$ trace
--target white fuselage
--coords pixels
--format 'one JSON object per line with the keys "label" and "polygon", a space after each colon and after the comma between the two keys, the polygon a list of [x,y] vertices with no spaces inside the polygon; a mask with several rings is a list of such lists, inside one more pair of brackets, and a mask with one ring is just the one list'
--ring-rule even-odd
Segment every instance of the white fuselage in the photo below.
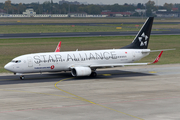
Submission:
{"label": "white fuselage", "polygon": [[[75,67],[77,66],[84,67],[88,67],[92,65],[110,64],[127,63],[133,63],[131,62],[137,61],[146,56],[150,54],[148,53],[142,53],[142,49],[111,49],[107,50],[101,50],[81,51],[61,52],[57,52],[39,53],[23,55],[15,58],[5,66],[6,69],[12,72],[17,73],[26,73],[45,72],[65,71],[69,71],[71,67]],[[151,51],[148,49],[146,49],[146,51]]]}

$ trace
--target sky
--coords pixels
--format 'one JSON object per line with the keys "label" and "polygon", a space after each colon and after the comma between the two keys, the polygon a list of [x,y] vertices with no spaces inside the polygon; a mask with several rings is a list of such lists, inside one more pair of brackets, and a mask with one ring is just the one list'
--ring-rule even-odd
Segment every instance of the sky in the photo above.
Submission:
{"label": "sky", "polygon": [[[135,3],[133,4],[141,3],[145,3],[149,1],[149,0],[65,0],[68,1],[75,1],[82,2],[86,2],[90,4],[113,4],[117,3],[121,5],[123,5],[125,3],[131,4]],[[180,0],[152,0],[150,1],[154,1],[156,4],[157,5],[164,5],[164,3],[180,3]],[[19,2],[24,3],[29,3],[36,2],[40,1],[38,2],[42,3],[46,1],[52,1],[50,0],[11,0],[12,3],[21,3]],[[62,0],[60,0],[53,0],[53,2],[58,2]],[[3,2],[3,4],[6,0],[0,0],[0,2]]]}

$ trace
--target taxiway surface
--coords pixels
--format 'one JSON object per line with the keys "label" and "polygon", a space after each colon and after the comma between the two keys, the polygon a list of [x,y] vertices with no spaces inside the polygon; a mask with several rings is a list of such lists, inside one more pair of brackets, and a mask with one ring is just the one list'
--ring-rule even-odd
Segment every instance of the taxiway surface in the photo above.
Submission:
{"label": "taxiway surface", "polygon": [[[102,36],[134,36],[139,32],[135,31],[122,32],[124,31],[120,32],[74,32],[58,33],[26,33],[10,34],[0,34],[0,39],[17,38],[39,38],[56,37],[85,37]],[[153,31],[152,30],[151,35],[178,35],[180,34],[180,30],[178,29],[171,29],[173,30],[165,31]]]}
{"label": "taxiway surface", "polygon": [[[118,32],[71,32],[49,33],[27,33],[5,34],[0,34],[0,39],[17,38],[39,38],[56,37],[84,37],[101,36],[134,36],[139,32],[137,31],[120,31]],[[72,25],[89,26],[103,26],[107,24],[110,24],[117,25],[117,27],[121,24],[145,24],[142,22],[133,22],[123,23],[119,22],[121,23],[0,23],[0,26],[9,25]],[[161,27],[160,31],[156,31],[159,28],[153,28],[156,29],[156,30],[151,32],[152,35],[178,35],[180,34],[180,30],[178,29],[162,29]],[[152,24],[179,24],[180,22],[155,22]]]}
{"label": "taxiway surface", "polygon": [[4,75],[0,77],[0,116],[1,120],[22,120],[26,119],[31,120],[39,119],[48,120],[53,120],[57,119],[66,120],[180,120],[180,113],[179,115],[180,108],[180,64],[174,64],[170,65],[159,65],[141,66],[137,66],[118,68],[99,70],[97,78],[79,77],[74,78],[68,73],[43,74],[27,75],[25,80],[19,80],[19,76]]}

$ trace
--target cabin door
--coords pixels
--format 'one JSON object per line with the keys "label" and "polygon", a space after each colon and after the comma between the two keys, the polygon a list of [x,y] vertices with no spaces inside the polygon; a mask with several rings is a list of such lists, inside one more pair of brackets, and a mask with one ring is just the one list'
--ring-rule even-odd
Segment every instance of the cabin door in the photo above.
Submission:
{"label": "cabin door", "polygon": [[33,62],[31,57],[29,57],[27,58],[28,66],[29,67],[33,67]]}
{"label": "cabin door", "polygon": [[132,61],[135,61],[135,51],[132,51]]}

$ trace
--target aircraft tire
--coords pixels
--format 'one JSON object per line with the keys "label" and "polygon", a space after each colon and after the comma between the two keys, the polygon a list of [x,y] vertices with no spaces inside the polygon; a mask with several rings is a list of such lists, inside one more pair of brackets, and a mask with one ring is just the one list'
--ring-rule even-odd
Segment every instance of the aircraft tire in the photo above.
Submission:
{"label": "aircraft tire", "polygon": [[90,76],[92,77],[96,77],[97,75],[97,73],[96,72],[92,72]]}
{"label": "aircraft tire", "polygon": [[20,79],[23,80],[26,78],[24,76],[20,76]]}

